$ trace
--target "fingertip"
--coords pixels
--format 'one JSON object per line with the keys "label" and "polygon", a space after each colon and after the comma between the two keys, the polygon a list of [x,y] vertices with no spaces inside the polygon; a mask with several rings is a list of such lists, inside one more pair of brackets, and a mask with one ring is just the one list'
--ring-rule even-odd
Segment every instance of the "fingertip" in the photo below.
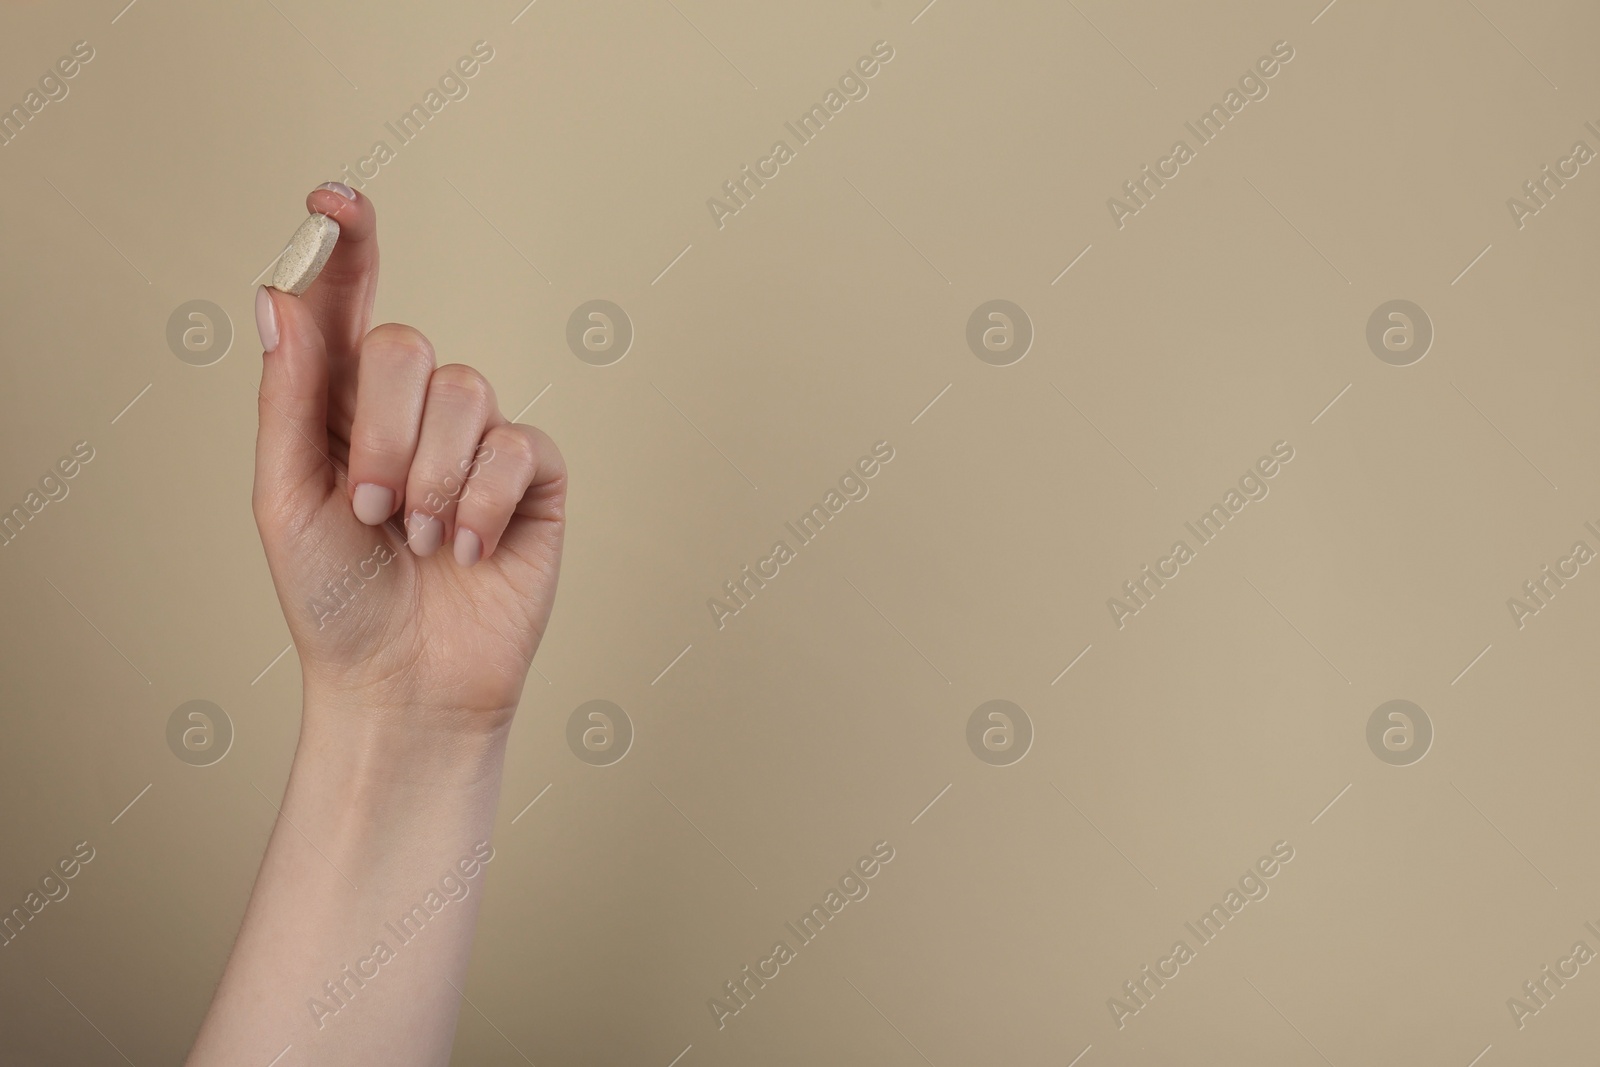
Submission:
{"label": "fingertip", "polygon": [[370,200],[343,182],[326,182],[313,189],[307,196],[306,205],[309,212],[326,216],[340,224],[342,240],[361,240],[371,235],[375,226],[375,210]]}

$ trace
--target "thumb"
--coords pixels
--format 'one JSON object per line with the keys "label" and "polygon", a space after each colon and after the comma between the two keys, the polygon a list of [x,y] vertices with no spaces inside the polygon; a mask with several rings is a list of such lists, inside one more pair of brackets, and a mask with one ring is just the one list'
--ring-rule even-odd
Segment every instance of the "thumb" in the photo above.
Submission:
{"label": "thumb", "polygon": [[329,452],[327,425],[329,370],[325,342],[308,309],[297,297],[263,286],[258,289],[256,301],[257,324],[263,347],[263,372],[259,391],[255,481],[257,514],[302,519],[327,499],[339,476]]}

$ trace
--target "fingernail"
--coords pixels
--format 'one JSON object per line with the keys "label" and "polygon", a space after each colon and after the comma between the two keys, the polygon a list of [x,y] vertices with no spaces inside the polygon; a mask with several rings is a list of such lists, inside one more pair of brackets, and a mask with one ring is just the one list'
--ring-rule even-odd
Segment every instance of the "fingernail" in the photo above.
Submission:
{"label": "fingernail", "polygon": [[256,323],[264,353],[272,353],[278,345],[279,335],[275,307],[265,286],[259,286],[257,292],[255,307]]}
{"label": "fingernail", "polygon": [[482,549],[482,543],[480,537],[471,530],[458,527],[454,540],[454,557],[457,564],[463,567],[470,567],[480,560]]}
{"label": "fingernail", "polygon": [[354,201],[356,197],[355,191],[343,183],[337,182],[327,182],[315,187],[321,189],[333,191],[347,200]]}
{"label": "fingernail", "polygon": [[408,543],[414,554],[420,557],[430,556],[442,545],[443,526],[440,520],[424,512],[418,511],[412,513],[408,522]]}
{"label": "fingernail", "polygon": [[395,499],[395,493],[388,488],[368,483],[357,484],[354,491],[352,503],[353,512],[360,521],[369,526],[376,526],[385,522],[392,513]]}

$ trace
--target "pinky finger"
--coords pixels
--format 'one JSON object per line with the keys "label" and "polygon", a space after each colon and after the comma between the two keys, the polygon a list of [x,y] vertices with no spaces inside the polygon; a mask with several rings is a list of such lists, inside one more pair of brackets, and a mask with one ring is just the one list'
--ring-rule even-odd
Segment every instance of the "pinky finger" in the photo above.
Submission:
{"label": "pinky finger", "polygon": [[505,422],[486,431],[457,509],[453,554],[458,565],[469,567],[494,553],[515,521],[528,520],[562,522],[566,474],[563,459],[550,438],[535,427]]}

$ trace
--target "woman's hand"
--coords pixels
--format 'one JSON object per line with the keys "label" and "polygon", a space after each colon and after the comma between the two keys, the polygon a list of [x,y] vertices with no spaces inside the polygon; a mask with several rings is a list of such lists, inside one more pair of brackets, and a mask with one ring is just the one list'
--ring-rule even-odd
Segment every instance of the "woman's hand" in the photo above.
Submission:
{"label": "woman's hand", "polygon": [[[563,537],[566,478],[561,455],[542,431],[506,422],[483,375],[462,364],[437,367],[432,347],[418,331],[398,324],[368,329],[378,272],[374,206],[364,197],[331,183],[312,192],[307,207],[340,223],[340,239],[322,272],[300,298],[267,288],[258,292],[257,317],[264,348],[253,506],[277,592],[300,656],[305,690],[300,736],[280,811],[234,950],[188,1061],[194,1067],[263,1061],[292,1044],[297,1064],[446,1064],[482,893],[482,864],[489,861],[509,724],[552,607]],[[421,913],[427,932],[414,949],[391,930],[395,917]],[[445,912],[417,906],[448,879],[462,891]]]}
{"label": "woman's hand", "polygon": [[253,505],[272,575],[302,665],[307,709],[340,706],[401,717],[417,715],[495,728],[509,722],[551,611],[563,539],[566,478],[562,455],[542,430],[506,421],[484,376],[462,362],[439,367],[432,346],[419,331],[397,323],[368,328],[378,277],[375,211],[369,198],[332,183],[309,194],[307,209],[334,218],[342,228],[335,250],[319,277],[301,298],[263,287],[256,300],[264,353]]}

